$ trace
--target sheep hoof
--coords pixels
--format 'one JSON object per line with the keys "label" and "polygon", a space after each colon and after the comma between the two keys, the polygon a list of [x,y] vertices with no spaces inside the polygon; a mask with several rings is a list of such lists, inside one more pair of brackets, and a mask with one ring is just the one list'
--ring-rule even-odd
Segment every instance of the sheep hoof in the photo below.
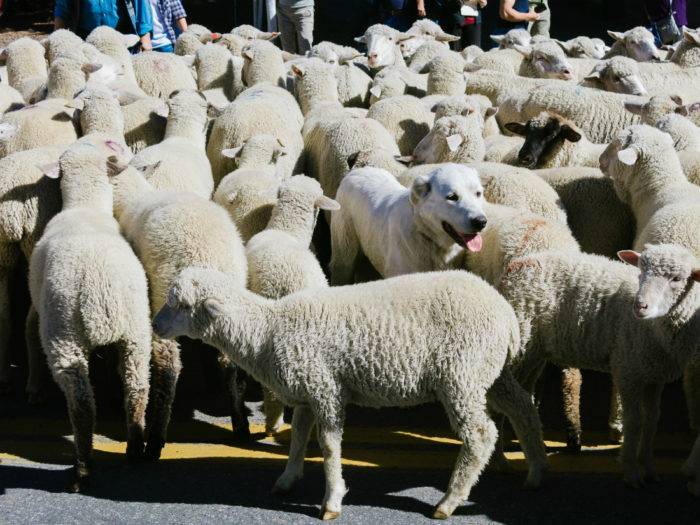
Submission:
{"label": "sheep hoof", "polygon": [[144,458],[148,461],[156,461],[160,458],[162,449],[165,444],[164,440],[149,439],[146,445],[144,454]]}
{"label": "sheep hoof", "polygon": [[73,473],[73,478],[67,490],[72,493],[85,493],[90,487],[90,470],[85,464],[79,464],[74,466]]}
{"label": "sheep hoof", "polygon": [[448,519],[451,516],[447,512],[442,510],[438,507],[434,512],[432,517],[435,519],[444,520]]}
{"label": "sheep hoof", "polygon": [[341,512],[339,511],[332,511],[328,510],[324,508],[321,509],[321,519],[324,521],[332,520],[336,519],[341,516]]}

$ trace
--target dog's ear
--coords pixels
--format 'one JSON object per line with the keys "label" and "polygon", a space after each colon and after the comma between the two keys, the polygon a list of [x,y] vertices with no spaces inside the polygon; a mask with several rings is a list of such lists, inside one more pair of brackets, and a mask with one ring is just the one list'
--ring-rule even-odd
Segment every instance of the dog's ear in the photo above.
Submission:
{"label": "dog's ear", "polygon": [[425,198],[429,194],[431,190],[431,185],[428,178],[424,176],[418,176],[413,182],[411,189],[410,201],[415,206],[420,200]]}

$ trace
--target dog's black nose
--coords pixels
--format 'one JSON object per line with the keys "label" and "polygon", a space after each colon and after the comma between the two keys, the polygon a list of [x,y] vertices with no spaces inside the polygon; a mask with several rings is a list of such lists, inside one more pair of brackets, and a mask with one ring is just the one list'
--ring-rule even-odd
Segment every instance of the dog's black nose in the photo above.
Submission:
{"label": "dog's black nose", "polygon": [[471,219],[471,224],[473,228],[477,231],[479,231],[483,230],[487,223],[487,218],[483,215],[481,215]]}

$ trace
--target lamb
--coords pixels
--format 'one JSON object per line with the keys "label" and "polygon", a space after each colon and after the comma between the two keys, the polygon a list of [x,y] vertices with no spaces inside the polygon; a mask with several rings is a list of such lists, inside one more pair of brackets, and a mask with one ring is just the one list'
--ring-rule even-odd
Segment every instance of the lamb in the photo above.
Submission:
{"label": "lamb", "polygon": [[605,58],[609,58],[615,56],[627,56],[639,62],[654,61],[659,61],[661,58],[659,51],[655,44],[654,35],[646,28],[639,26],[622,33],[613,31],[608,31],[608,35],[615,40],[613,45],[610,50],[606,53]]}
{"label": "lamb", "polygon": [[352,282],[359,254],[364,254],[377,271],[384,277],[423,271],[441,270],[453,267],[455,259],[463,247],[471,251],[480,251],[481,245],[480,232],[488,222],[483,212],[483,190],[477,171],[455,164],[446,164],[434,168],[425,175],[416,177],[409,189],[403,187],[389,172],[376,168],[357,168],[346,175],[338,188],[337,197],[341,210],[334,214],[331,226],[332,256],[330,267],[332,285],[342,285]]}
{"label": "lamb", "polygon": [[241,56],[242,49],[249,43],[249,40],[244,38],[240,36],[229,33],[221,34],[221,38],[215,43],[226,48],[235,56]]}
{"label": "lamb", "polygon": [[[637,230],[634,246],[638,252],[647,244],[677,244],[690,250],[696,257],[700,255],[700,238],[697,234],[700,229],[700,188],[688,181],[684,175],[670,136],[650,126],[639,125],[620,132],[600,157],[601,170],[612,178],[615,190],[621,200],[630,205],[637,223]],[[684,376],[684,384],[692,428],[697,430],[700,426],[700,372],[695,359]]]}
{"label": "lamb", "polygon": [[[109,180],[114,188],[114,214],[119,222],[122,233],[132,246],[142,263],[148,279],[151,311],[155,312],[165,303],[167,291],[177,274],[186,266],[195,265],[224,272],[241,288],[245,287],[247,266],[243,245],[236,229],[223,208],[190,192],[176,192],[169,190],[155,190],[134,167],[131,166]],[[148,459],[158,459],[165,441],[176,384],[181,367],[178,342],[162,338],[156,335],[152,342],[152,354],[151,399],[158,402],[159,411],[149,414],[149,431],[145,454]],[[242,400],[237,393],[235,369],[224,360],[230,391],[234,437],[244,439],[248,436],[248,428]]]}
{"label": "lamb", "polygon": [[591,38],[584,36],[579,36],[564,42],[560,41],[556,41],[562,48],[569,57],[576,58],[581,58],[602,59],[607,52],[611,49],[607,46],[601,38]]}
{"label": "lamb", "polygon": [[59,98],[70,100],[85,87],[87,82],[100,83],[107,85],[113,80],[117,78],[117,71],[106,67],[98,63],[84,63],[69,57],[61,56],[54,60],[50,67],[46,83],[42,84],[28,100],[32,104],[45,99]]}
{"label": "lamb", "polygon": [[4,83],[0,83],[0,114],[3,114],[9,111],[13,111],[22,108],[25,104],[24,98],[22,97],[21,93],[14,88]]}
{"label": "lamb", "polygon": [[419,74],[402,65],[395,65],[397,66],[385,67],[375,75],[370,90],[370,105],[381,98],[406,94],[422,97],[426,95],[428,75]]}
{"label": "lamb", "polygon": [[278,188],[284,177],[277,166],[278,160],[287,153],[280,141],[271,135],[262,134],[251,137],[242,146],[225,151],[225,155],[233,156],[237,164],[237,169],[225,176],[217,187],[212,200],[227,210],[237,229],[243,242],[247,243],[249,239],[261,231],[267,226],[273,206],[277,201]]}
{"label": "lamb", "polygon": [[682,98],[675,95],[654,95],[648,98],[637,98],[633,100],[625,101],[624,105],[626,110],[640,117],[639,122],[643,124],[653,125],[664,116],[671,113],[677,113],[682,114],[688,111],[683,104]]}
{"label": "lamb", "polygon": [[[407,40],[401,40],[399,46],[401,52],[404,59],[408,61],[409,65],[409,69],[417,73],[429,73],[428,64],[435,58],[444,54],[450,54],[449,46],[433,39],[424,40],[424,37],[413,37]],[[414,46],[422,41],[418,48]]]}
{"label": "lamb", "polygon": [[552,168],[568,166],[580,166],[599,167],[599,157],[607,145],[590,143],[580,128],[572,122],[554,113],[544,111],[524,124],[516,122],[506,124],[506,129],[514,134],[524,136],[525,140],[517,155],[517,163],[530,169],[539,168]]}
{"label": "lamb", "polygon": [[28,102],[34,93],[46,80],[48,74],[46,62],[44,57],[45,49],[38,41],[27,37],[22,37],[12,42],[5,48],[0,51],[0,58],[6,62],[8,81],[9,85],[19,91],[24,100]]}
{"label": "lamb", "polygon": [[149,96],[158,97],[166,100],[173,92],[181,90],[196,90],[197,86],[191,70],[182,58],[174,54],[154,52],[144,52],[135,55],[132,61],[134,71],[139,87]]}
{"label": "lamb", "polygon": [[530,45],[532,39],[530,34],[526,29],[516,28],[517,29],[512,29],[502,35],[490,35],[491,40],[499,45],[498,49],[513,49],[516,45],[521,46],[526,46]]}
{"label": "lamb", "polygon": [[147,147],[160,143],[164,137],[167,120],[167,106],[162,99],[154,97],[145,97],[136,99],[122,106],[125,124],[125,139],[134,155]]}
{"label": "lamb", "polygon": [[189,24],[187,30],[178,36],[175,43],[175,53],[180,56],[193,55],[204,45],[211,42],[218,41],[222,36],[218,33],[212,33],[207,27],[197,24]]}
{"label": "lamb", "polygon": [[674,143],[674,148],[678,154],[684,173],[690,182],[700,186],[700,128],[687,118],[677,113],[672,113],[663,117],[656,122],[656,127],[662,131],[670,135]]}
{"label": "lamb", "polygon": [[[657,478],[653,468],[651,445],[658,415],[658,397],[664,384],[680,376],[696,343],[675,345],[676,339],[658,324],[641,322],[633,318],[632,310],[638,285],[638,271],[600,256],[552,251],[528,256],[512,261],[504,273],[499,289],[514,308],[521,326],[521,353],[514,363],[515,375],[524,382],[526,388],[531,389],[545,361],[550,361],[561,366],[572,366],[610,372],[622,395],[624,416],[624,437],[622,456],[625,482],[638,487],[646,479]],[[689,302],[697,309],[697,293],[690,293]],[[678,313],[686,317],[679,324],[686,324],[688,309],[685,305]],[[654,390],[643,397],[645,385]]]}
{"label": "lamb", "polygon": [[57,29],[50,34],[47,38],[41,41],[42,44],[45,48],[46,58],[50,66],[55,59],[62,55],[64,56],[71,53],[76,49],[81,47],[84,43],[83,39],[68,29]]}
{"label": "lamb", "polygon": [[300,132],[303,121],[303,117],[293,96],[283,89],[265,84],[260,84],[246,90],[237,97],[215,121],[212,127],[207,146],[207,156],[210,161],[215,184],[219,183],[222,177],[234,169],[233,161],[221,154],[222,150],[239,146],[255,134],[271,134],[281,141],[287,150],[287,154],[280,162],[280,167],[285,175],[291,175],[295,170],[303,148]]}
{"label": "lamb", "polygon": [[561,48],[553,42],[545,41],[526,46],[517,46],[511,49],[489,52],[477,56],[471,64],[472,68],[483,68],[525,77],[573,80],[573,67]]}
{"label": "lamb", "polygon": [[263,40],[273,40],[277,38],[280,34],[279,32],[265,32],[258,29],[252,26],[244,24],[234,28],[231,30],[231,34],[245,39],[246,40],[254,40],[258,39]]}
{"label": "lamb", "polygon": [[121,89],[138,96],[146,96],[146,93],[139,86],[135,72],[134,66],[129,49],[139,42],[139,37],[134,34],[123,34],[108,26],[99,26],[91,31],[86,39],[86,43],[91,44],[102,53],[112,58],[122,65],[122,69],[123,77],[119,85]]}
{"label": "lamb", "polygon": [[211,166],[207,157],[205,147],[206,130],[208,125],[207,112],[207,103],[203,96],[195,91],[182,91],[174,94],[168,101],[169,112],[164,140],[160,143],[143,149],[132,159],[132,164],[138,168],[154,167],[147,180],[156,188],[180,191],[189,191],[206,199],[210,198],[214,188]]}
{"label": "lamb", "polygon": [[344,106],[359,107],[367,107],[369,103],[369,90],[372,83],[372,78],[352,61],[362,55],[353,48],[342,46],[329,42],[320,42],[312,47],[306,56],[310,58],[318,58],[335,67],[335,76],[337,80],[337,85],[339,100]]}
{"label": "lamb", "polygon": [[[278,299],[295,292],[328,287],[327,280],[319,263],[309,248],[316,220],[318,210],[337,210],[339,206],[337,202],[324,196],[318,182],[305,176],[295,176],[282,183],[279,190],[279,199],[273,209],[272,216],[265,230],[252,237],[245,247],[248,265],[248,290],[270,299]],[[264,389],[264,408],[266,423],[266,433],[271,434],[278,432],[282,424],[283,407],[268,390]]]}
{"label": "lamb", "polygon": [[72,146],[60,157],[61,191],[64,208],[46,226],[44,234],[34,249],[30,262],[29,281],[32,303],[38,310],[39,334],[53,377],[65,395],[74,436],[76,454],[71,492],[82,492],[89,483],[91,471],[92,436],[95,423],[95,407],[88,369],[89,354],[98,346],[115,345],[119,353],[127,426],[127,459],[134,460],[143,456],[145,416],[149,390],[149,366],[151,351],[150,315],[144,270],[128,244],[120,235],[119,226],[112,216],[112,190],[108,177],[126,166],[126,148],[106,140],[97,147],[85,143]]}
{"label": "lamb", "polygon": [[700,31],[697,29],[691,29],[686,27],[682,29],[683,33],[683,37],[670,57],[670,61],[684,68],[696,67],[700,65]]}
{"label": "lamb", "polygon": [[[501,134],[495,116],[498,110],[492,104],[488,97],[483,95],[473,94],[448,97],[443,97],[436,103],[430,103],[429,107],[435,114],[435,121],[446,116],[454,116],[458,115],[467,116],[477,109],[480,113],[484,122],[484,127],[483,134],[484,138]],[[423,99],[425,103],[427,99]]]}
{"label": "lamb", "polygon": [[421,164],[448,162],[465,163],[484,160],[485,144],[483,137],[483,123],[478,113],[475,112],[466,117],[461,115],[449,117],[443,117],[436,121],[432,129],[414,148],[412,159],[414,163]]}
{"label": "lamb", "polygon": [[243,79],[245,86],[251,87],[259,83],[267,82],[273,85],[284,87],[286,73],[281,51],[273,44],[265,40],[254,40],[242,49],[242,56],[244,60],[243,69]]}
{"label": "lamb", "polygon": [[371,69],[376,70],[395,65],[402,66],[406,66],[405,62],[397,45],[401,37],[401,33],[395,29],[382,24],[374,24],[366,29],[365,33],[361,36],[354,39],[357,42],[365,45],[367,49],[368,64]]}
{"label": "lamb", "polygon": [[[327,483],[321,511],[322,519],[338,518],[346,488],[341,473],[340,447],[345,405],[351,401],[346,393],[355,392],[352,402],[373,406],[404,406],[440,399],[459,438],[464,441],[448,490],[432,516],[446,519],[466,497],[491,452],[498,433],[486,410],[487,399],[502,410],[516,410],[530,402],[502,368],[518,339],[516,322],[507,303],[480,279],[463,272],[415,274],[351,287],[331,288],[296,293],[274,302],[233,286],[230,278],[214,272],[192,268],[184,271],[173,287],[167,304],[154,319],[155,331],[163,336],[187,335],[205,340],[221,349],[277,395],[283,403],[295,406],[294,433],[287,467],[273,490],[286,493],[302,476],[304,452],[314,419],[318,427]],[[445,312],[446,317],[426,322],[425,312],[429,310]],[[350,343],[360,337],[366,343],[360,346]],[[471,348],[471,341],[481,341],[478,350]],[[285,370],[283,375],[274,374],[271,368]],[[382,369],[381,377],[371,371]],[[397,363],[411,363],[408,368]]]}
{"label": "lamb", "polygon": [[463,71],[464,70],[465,62],[461,55],[454,52],[439,55],[431,60],[428,66],[429,72],[428,76],[427,91],[428,95],[438,94],[453,95],[461,95],[465,93],[466,83]]}
{"label": "lamb", "polygon": [[348,165],[350,170],[361,167],[374,167],[384,169],[396,177],[406,170],[406,165],[401,162],[393,153],[388,150],[381,147],[374,148],[360,151],[348,157]]}
{"label": "lamb", "polygon": [[242,79],[243,62],[240,58],[232,56],[230,52],[222,46],[212,45],[203,45],[195,52],[194,64],[197,74],[197,88],[202,93],[209,104],[221,111],[241,92],[245,89]]}
{"label": "lamb", "polygon": [[592,70],[587,69],[584,80],[581,84],[590,87],[597,87],[612,92],[629,94],[643,96],[648,94],[644,81],[640,73],[638,64],[630,58],[619,56],[598,62]]}
{"label": "lamb", "polygon": [[409,155],[429,131],[433,123],[433,114],[415,97],[406,95],[379,100],[371,107],[366,117],[379,121],[389,132],[393,137],[402,155]]}

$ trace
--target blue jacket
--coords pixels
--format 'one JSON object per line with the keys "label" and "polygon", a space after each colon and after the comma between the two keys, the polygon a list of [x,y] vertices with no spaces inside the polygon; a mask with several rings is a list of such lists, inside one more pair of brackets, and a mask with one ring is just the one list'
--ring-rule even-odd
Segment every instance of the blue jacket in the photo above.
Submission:
{"label": "blue jacket", "polygon": [[[140,36],[152,31],[153,27],[149,0],[55,0],[54,16],[69,22],[68,27],[72,27],[80,35],[84,37],[98,26],[105,25],[116,28],[120,20],[120,16],[130,18],[133,31]],[[75,1],[79,2],[79,19],[78,24],[69,25],[75,12]]]}

